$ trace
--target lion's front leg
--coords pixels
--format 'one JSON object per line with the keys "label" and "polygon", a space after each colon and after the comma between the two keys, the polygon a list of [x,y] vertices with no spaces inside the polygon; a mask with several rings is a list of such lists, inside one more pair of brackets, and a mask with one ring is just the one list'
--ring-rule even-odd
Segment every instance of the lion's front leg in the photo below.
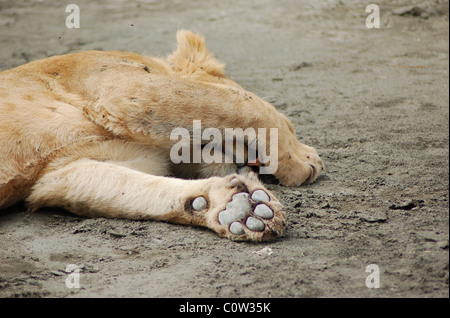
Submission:
{"label": "lion's front leg", "polygon": [[117,164],[85,159],[81,159],[46,174],[40,178],[33,188],[31,194],[26,200],[32,210],[45,206],[53,206],[62,207],[76,214],[97,217],[162,220],[174,223],[195,225],[207,227],[215,231],[221,236],[236,240],[246,240],[259,241],[273,239],[282,233],[285,227],[285,217],[281,205],[275,197],[267,191],[255,177],[234,175],[223,178],[213,178],[198,180],[186,180],[149,175]]}

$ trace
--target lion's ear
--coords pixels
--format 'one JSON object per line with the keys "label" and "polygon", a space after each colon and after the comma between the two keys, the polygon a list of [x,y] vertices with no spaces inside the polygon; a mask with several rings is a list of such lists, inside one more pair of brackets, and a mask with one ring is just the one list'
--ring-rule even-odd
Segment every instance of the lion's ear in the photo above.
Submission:
{"label": "lion's ear", "polygon": [[204,38],[190,31],[184,30],[180,30],[177,34],[177,39],[178,45],[176,50],[172,54],[168,56],[168,61],[173,69],[179,72],[186,73],[194,73],[200,70],[204,71],[211,75],[215,76],[224,77],[224,71],[225,65],[217,60],[209,50],[206,47]]}

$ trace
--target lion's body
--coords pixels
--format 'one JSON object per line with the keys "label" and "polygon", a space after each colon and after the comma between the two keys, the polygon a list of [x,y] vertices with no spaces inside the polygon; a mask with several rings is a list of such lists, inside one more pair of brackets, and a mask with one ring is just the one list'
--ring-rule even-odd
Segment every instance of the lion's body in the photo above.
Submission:
{"label": "lion's body", "polygon": [[[313,181],[323,167],[314,150],[298,142],[291,123],[272,106],[242,88],[223,74],[223,67],[205,47],[203,39],[187,31],[178,33],[178,48],[166,61],[137,54],[117,51],[109,52],[89,51],[39,60],[0,73],[0,210],[25,199],[33,210],[43,206],[60,206],[76,213],[96,216],[162,219],[179,223],[189,223],[207,226],[226,236],[231,236],[226,229],[220,230],[203,216],[193,216],[183,205],[187,199],[202,195],[208,198],[208,213],[217,216],[217,211],[209,213],[213,205],[211,189],[225,180],[216,178],[189,181],[161,176],[178,175],[169,160],[169,151],[176,141],[170,140],[170,133],[176,126],[191,129],[193,120],[200,120],[208,127],[229,128],[277,128],[279,137],[278,154],[279,168],[275,174],[285,185],[293,185]],[[207,165],[203,167],[184,165],[183,175],[194,175],[198,177],[222,176],[238,170],[234,165]],[[256,187],[263,188],[254,177],[239,177],[248,186],[255,182]],[[226,199],[217,195],[218,206],[230,201],[230,193]],[[154,195],[153,203],[145,202],[141,195]]]}

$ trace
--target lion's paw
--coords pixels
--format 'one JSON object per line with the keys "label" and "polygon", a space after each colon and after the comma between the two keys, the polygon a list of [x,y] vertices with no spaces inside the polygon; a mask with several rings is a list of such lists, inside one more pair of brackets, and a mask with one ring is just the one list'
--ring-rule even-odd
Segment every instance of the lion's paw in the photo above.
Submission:
{"label": "lion's paw", "polygon": [[[262,187],[260,183],[256,183],[244,177],[234,177],[231,181],[231,193],[229,186],[225,196],[221,198],[222,203],[211,205],[206,213],[210,221],[208,226],[220,234],[233,240],[239,240],[262,241],[271,240],[281,235],[285,227],[285,216],[282,206],[276,198],[268,191]],[[203,196],[199,196],[192,201],[192,208],[198,212],[208,207],[208,202]]]}

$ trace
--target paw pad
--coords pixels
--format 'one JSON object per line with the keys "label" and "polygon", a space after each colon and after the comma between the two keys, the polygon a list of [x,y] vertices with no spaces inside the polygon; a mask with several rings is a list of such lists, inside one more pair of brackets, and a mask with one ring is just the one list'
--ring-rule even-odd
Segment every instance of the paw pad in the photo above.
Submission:
{"label": "paw pad", "polygon": [[251,197],[254,201],[258,202],[263,201],[269,201],[270,199],[267,193],[262,190],[258,190],[254,191]]}
{"label": "paw pad", "polygon": [[239,222],[233,222],[230,226],[230,232],[231,232],[236,235],[240,235],[245,233],[243,225]]}
{"label": "paw pad", "polygon": [[246,226],[251,230],[256,231],[262,231],[264,228],[264,223],[260,220],[254,217],[248,217],[246,222]]}
{"label": "paw pad", "polygon": [[259,204],[255,207],[254,212],[254,213],[262,218],[267,219],[271,219],[274,215],[273,211],[266,205],[264,204]]}
{"label": "paw pad", "polygon": [[219,214],[219,222],[223,225],[227,225],[237,220],[245,218],[247,214],[247,212],[251,207],[250,203],[248,199],[248,193],[238,193],[233,195],[232,200],[226,205],[226,209]]}
{"label": "paw pad", "polygon": [[196,198],[192,201],[192,206],[195,210],[199,211],[204,209],[207,205],[207,201],[204,197],[200,196]]}
{"label": "paw pad", "polygon": [[[270,219],[274,217],[274,212],[269,206],[263,203],[271,200],[268,194],[262,190],[255,190],[249,198],[249,193],[242,192],[234,194],[231,201],[226,204],[225,210],[219,213],[218,217],[220,225],[229,225],[230,232],[236,235],[240,235],[245,233],[245,227],[252,231],[263,231],[265,227],[265,223],[262,219]],[[258,202],[256,206],[253,204],[254,209],[252,211],[252,202]]]}

